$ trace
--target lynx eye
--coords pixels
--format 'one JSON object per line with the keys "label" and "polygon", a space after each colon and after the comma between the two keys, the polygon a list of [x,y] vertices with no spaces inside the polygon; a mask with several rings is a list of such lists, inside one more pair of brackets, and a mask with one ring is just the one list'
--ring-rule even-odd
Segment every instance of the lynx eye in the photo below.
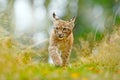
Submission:
{"label": "lynx eye", "polygon": [[67,30],[67,28],[63,28],[63,30]]}
{"label": "lynx eye", "polygon": [[58,27],[54,28],[57,30],[58,30]]}

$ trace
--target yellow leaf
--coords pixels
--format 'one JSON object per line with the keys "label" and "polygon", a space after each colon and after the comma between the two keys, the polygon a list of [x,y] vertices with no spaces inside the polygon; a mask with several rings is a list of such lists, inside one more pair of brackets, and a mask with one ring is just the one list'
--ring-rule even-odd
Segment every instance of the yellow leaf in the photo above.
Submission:
{"label": "yellow leaf", "polygon": [[90,80],[87,78],[82,78],[82,80]]}
{"label": "yellow leaf", "polygon": [[72,73],[71,76],[73,78],[78,78],[79,76],[79,74],[77,73]]}

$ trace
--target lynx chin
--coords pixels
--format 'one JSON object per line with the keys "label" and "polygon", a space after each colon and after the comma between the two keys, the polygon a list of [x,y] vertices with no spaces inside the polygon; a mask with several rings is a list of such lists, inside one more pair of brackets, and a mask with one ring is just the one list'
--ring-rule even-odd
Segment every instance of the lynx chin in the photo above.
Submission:
{"label": "lynx chin", "polygon": [[48,51],[49,51],[49,55],[54,65],[59,66],[67,66],[69,64],[69,60],[72,48],[74,38],[73,37],[73,31],[75,19],[75,17],[74,17],[68,21],[62,20],[57,17],[55,13],[53,13],[53,17],[54,21],[53,20],[54,27],[51,33],[49,42],[49,46]]}

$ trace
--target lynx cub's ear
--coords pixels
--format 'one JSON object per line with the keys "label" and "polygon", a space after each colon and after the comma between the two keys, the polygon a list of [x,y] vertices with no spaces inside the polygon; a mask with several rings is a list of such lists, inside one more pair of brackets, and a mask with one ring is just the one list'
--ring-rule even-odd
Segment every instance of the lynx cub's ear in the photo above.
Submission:
{"label": "lynx cub's ear", "polygon": [[59,20],[59,19],[54,12],[53,15],[54,20]]}
{"label": "lynx cub's ear", "polygon": [[76,19],[75,15],[71,20],[70,18],[70,22],[74,23]]}

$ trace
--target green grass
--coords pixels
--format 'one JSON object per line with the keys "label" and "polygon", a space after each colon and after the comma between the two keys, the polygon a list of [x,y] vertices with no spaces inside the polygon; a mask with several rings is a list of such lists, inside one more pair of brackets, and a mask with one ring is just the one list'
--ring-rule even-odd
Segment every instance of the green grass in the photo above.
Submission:
{"label": "green grass", "polygon": [[33,49],[21,49],[17,46],[17,42],[16,42],[10,37],[1,37],[0,40],[0,80],[120,80],[120,40],[119,31],[116,31],[111,34],[109,41],[108,40],[106,37],[98,43],[94,43],[96,44],[91,48],[89,42],[84,40],[81,40],[80,38],[80,44],[83,46],[79,47],[80,45],[74,46],[72,55],[73,54],[75,54],[74,57],[71,57],[71,62],[69,66],[67,67],[56,67],[47,63],[47,57],[48,53],[46,49],[35,50]]}

